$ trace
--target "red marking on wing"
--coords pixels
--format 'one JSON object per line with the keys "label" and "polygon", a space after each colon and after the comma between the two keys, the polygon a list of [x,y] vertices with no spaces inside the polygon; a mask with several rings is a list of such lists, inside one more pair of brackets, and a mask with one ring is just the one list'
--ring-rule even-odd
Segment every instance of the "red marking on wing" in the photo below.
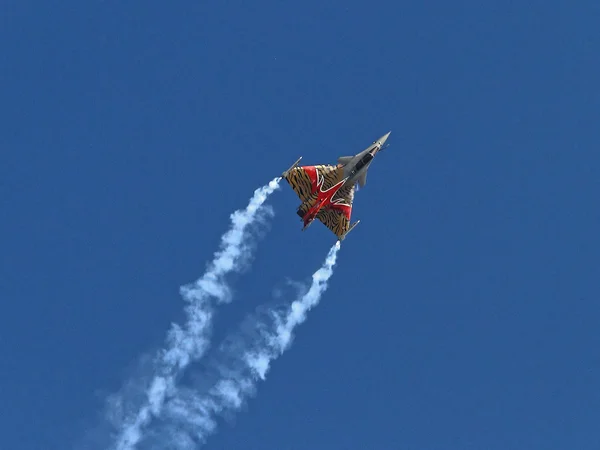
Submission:
{"label": "red marking on wing", "polygon": [[341,212],[350,221],[352,206],[345,203],[346,199],[340,199],[332,200],[336,193],[344,186],[346,179],[342,180],[335,185],[326,190],[323,190],[324,177],[320,174],[318,169],[314,166],[301,166],[300,168],[307,174],[311,182],[311,189],[313,194],[317,192],[317,197],[312,207],[306,213],[303,218],[305,225],[315,219],[316,216],[320,209],[328,207],[332,209]]}
{"label": "red marking on wing", "polygon": [[346,204],[342,204],[330,203],[330,207],[331,209],[339,211],[346,216],[347,219],[350,220],[352,206]]}
{"label": "red marking on wing", "polygon": [[[307,212],[304,217],[305,225],[315,218],[320,209],[327,207],[331,207],[339,210],[349,218],[350,210],[350,206],[343,204],[339,204],[336,202],[344,200],[337,200],[332,204],[332,197],[344,186],[346,179],[342,180],[335,185],[324,191],[322,189],[323,178],[321,178],[320,182],[315,182],[314,187],[317,191],[317,198],[314,204]],[[315,168],[315,177],[319,177]]]}
{"label": "red marking on wing", "polygon": [[309,177],[311,181],[312,187],[312,193],[315,193],[317,189],[317,184],[318,180],[317,169],[313,166],[302,166],[301,168],[304,170]]}

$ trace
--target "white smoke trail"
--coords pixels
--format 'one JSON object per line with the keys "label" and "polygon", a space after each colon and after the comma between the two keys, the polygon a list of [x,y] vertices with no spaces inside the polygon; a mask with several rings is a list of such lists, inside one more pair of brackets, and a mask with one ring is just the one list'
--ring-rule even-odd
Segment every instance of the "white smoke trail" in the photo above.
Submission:
{"label": "white smoke trail", "polygon": [[293,302],[288,312],[283,316],[275,314],[276,325],[275,333],[265,335],[267,346],[257,348],[247,353],[244,358],[247,364],[260,379],[264,380],[269,369],[271,361],[284,352],[290,345],[295,327],[305,321],[307,312],[318,304],[328,286],[328,282],[333,273],[333,268],[336,264],[337,254],[340,248],[339,240],[330,250],[322,267],[313,274],[311,287],[300,299]]}
{"label": "white smoke trail", "polygon": [[247,337],[225,350],[220,362],[217,366],[218,378],[212,387],[203,392],[197,388],[181,388],[165,403],[163,428],[154,437],[157,448],[196,449],[216,429],[216,417],[240,409],[249,395],[254,393],[257,381],[265,379],[272,362],[290,346],[295,327],[305,321],[308,311],[318,304],[328,285],[340,246],[338,241],[330,250],[322,267],[312,275],[312,282],[308,290],[283,313],[270,311],[270,321],[260,321],[256,327],[258,334],[249,344]]}
{"label": "white smoke trail", "polygon": [[[209,336],[213,312],[211,298],[216,299],[217,303],[229,302],[231,298],[230,289],[224,278],[229,273],[241,270],[252,254],[251,225],[261,222],[268,216],[273,214],[272,209],[264,204],[270,194],[279,188],[279,182],[281,178],[277,177],[265,186],[256,190],[245,209],[236,211],[231,215],[232,227],[222,236],[220,250],[216,252],[204,275],[194,283],[181,288],[181,293],[188,304],[185,309],[186,322],[183,328],[174,323],[168,334],[166,345],[159,353],[153,363],[149,382],[145,385],[141,403],[133,406],[124,403],[135,401],[131,395],[121,394],[110,399],[112,414],[122,416],[116,418],[117,435],[116,442],[112,448],[120,450],[133,450],[143,437],[143,429],[152,419],[160,416],[165,402],[175,391],[175,382],[188,365],[202,357],[209,345]],[[132,380],[128,385],[139,384],[142,380]]]}

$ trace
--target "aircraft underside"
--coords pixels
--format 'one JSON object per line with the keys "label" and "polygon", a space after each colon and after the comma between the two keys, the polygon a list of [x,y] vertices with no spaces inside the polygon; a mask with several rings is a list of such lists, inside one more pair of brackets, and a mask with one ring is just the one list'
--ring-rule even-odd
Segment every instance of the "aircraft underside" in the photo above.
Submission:
{"label": "aircraft underside", "polygon": [[319,220],[341,240],[360,222],[358,221],[351,225],[350,224],[356,182],[362,188],[366,183],[367,170],[377,152],[381,150],[390,133],[390,131],[379,139],[375,141],[366,149],[354,156],[343,156],[338,159],[338,165],[326,165],[298,166],[302,156],[286,171],[282,175],[302,201],[297,212],[304,224],[303,230],[311,224],[315,219]]}
{"label": "aircraft underside", "polygon": [[302,200],[297,212],[304,224],[304,230],[316,219],[321,221],[341,239],[349,232],[354,188],[347,184],[348,177],[344,178],[343,168],[331,165],[317,165],[315,166],[307,166],[295,167],[284,177]]}

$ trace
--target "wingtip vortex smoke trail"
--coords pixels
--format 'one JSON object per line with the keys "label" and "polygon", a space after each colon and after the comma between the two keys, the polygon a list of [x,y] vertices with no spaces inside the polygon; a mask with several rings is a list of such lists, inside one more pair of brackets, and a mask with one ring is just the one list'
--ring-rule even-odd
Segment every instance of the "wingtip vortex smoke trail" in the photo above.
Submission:
{"label": "wingtip vortex smoke trail", "polygon": [[217,368],[221,375],[218,381],[208,391],[200,392],[191,388],[180,389],[165,405],[165,417],[167,429],[162,432],[163,439],[168,436],[169,445],[182,449],[192,449],[205,442],[208,436],[216,430],[216,417],[228,412],[239,410],[248,396],[253,395],[258,380],[265,380],[271,364],[277,358],[291,345],[294,328],[306,320],[307,312],[317,305],[327,288],[335,266],[340,245],[339,240],[329,251],[324,263],[312,276],[312,282],[308,290],[282,313],[272,311],[271,315],[274,325],[270,327],[264,323],[259,323],[257,327],[260,331],[258,339],[233,349],[233,355],[229,355],[234,362]]}
{"label": "wingtip vortex smoke trail", "polygon": [[[231,227],[221,238],[220,250],[216,252],[204,275],[194,283],[181,288],[181,293],[187,303],[185,310],[187,322],[183,328],[174,323],[168,334],[166,346],[158,354],[153,364],[150,382],[145,385],[141,404],[130,405],[126,403],[136,402],[122,393],[109,399],[109,416],[121,416],[116,419],[117,437],[113,448],[119,450],[133,450],[143,437],[143,428],[155,417],[159,416],[168,397],[174,393],[176,379],[190,363],[201,358],[208,348],[212,311],[211,298],[216,299],[217,303],[229,302],[231,298],[229,288],[224,278],[229,273],[241,270],[251,255],[252,243],[249,239],[251,226],[262,221],[273,213],[270,207],[264,205],[269,195],[279,188],[279,176],[265,186],[256,189],[246,208],[234,212],[230,217],[232,223]],[[132,380],[128,385],[140,384],[143,380]],[[126,407],[125,413],[119,413]]]}
{"label": "wingtip vortex smoke trail", "polygon": [[337,255],[340,248],[340,243],[338,240],[329,251],[323,266],[312,275],[312,282],[308,291],[299,299],[292,303],[287,314],[283,315],[273,314],[277,325],[275,333],[267,336],[267,340],[269,352],[260,351],[249,352],[245,357],[246,363],[260,379],[264,380],[269,369],[270,362],[285,351],[290,346],[295,327],[304,322],[308,311],[317,305],[328,286],[328,282],[333,274],[333,269],[337,260]]}

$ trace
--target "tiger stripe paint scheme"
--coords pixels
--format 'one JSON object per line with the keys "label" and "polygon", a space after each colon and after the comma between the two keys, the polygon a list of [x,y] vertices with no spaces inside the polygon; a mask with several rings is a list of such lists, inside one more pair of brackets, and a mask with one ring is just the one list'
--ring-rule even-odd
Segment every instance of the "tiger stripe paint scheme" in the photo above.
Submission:
{"label": "tiger stripe paint scheme", "polygon": [[334,191],[330,202],[326,202],[324,207],[317,212],[316,217],[340,239],[349,231],[350,220],[355,189],[353,185],[349,185],[344,182],[344,171],[341,166],[327,165],[295,167],[284,177],[302,201],[297,213],[303,219],[309,211],[318,201],[327,196],[328,191],[333,188]]}
{"label": "tiger stripe paint scheme", "polygon": [[360,221],[350,224],[355,190],[355,186],[365,187],[367,171],[378,152],[382,150],[391,132],[389,132],[375,141],[362,151],[352,156],[344,156],[338,157],[338,165],[326,165],[299,166],[300,158],[287,170],[282,173],[281,177],[285,178],[302,201],[297,212],[304,224],[303,231],[317,218],[337,236],[340,241],[344,239],[349,232],[353,230]]}

